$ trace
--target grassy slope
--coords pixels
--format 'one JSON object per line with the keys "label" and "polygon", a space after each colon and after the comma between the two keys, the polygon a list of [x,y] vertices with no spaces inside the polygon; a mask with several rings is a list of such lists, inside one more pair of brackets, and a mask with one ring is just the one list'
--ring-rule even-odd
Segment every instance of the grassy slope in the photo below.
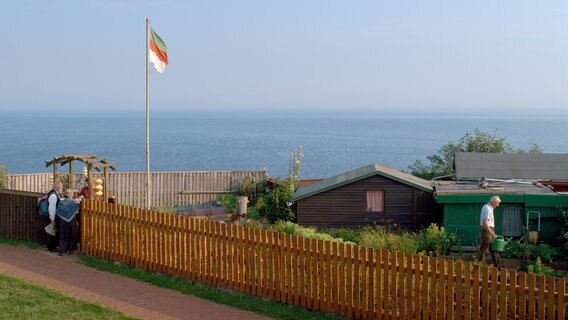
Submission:
{"label": "grassy slope", "polygon": [[0,274],[0,319],[40,319],[44,320],[75,319],[133,319],[113,310],[104,308],[98,305],[78,300],[64,295],[52,290],[11,277]]}

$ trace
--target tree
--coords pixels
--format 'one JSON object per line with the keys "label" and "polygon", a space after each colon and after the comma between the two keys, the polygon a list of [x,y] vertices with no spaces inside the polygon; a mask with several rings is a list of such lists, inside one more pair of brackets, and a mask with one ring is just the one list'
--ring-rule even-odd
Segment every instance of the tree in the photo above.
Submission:
{"label": "tree", "polygon": [[495,132],[483,132],[476,128],[473,133],[468,131],[456,142],[449,142],[438,149],[437,153],[426,157],[428,163],[418,160],[412,165],[408,167],[412,175],[429,180],[437,177],[450,176],[454,174],[454,158],[456,152],[480,152],[503,153],[541,153],[542,149],[537,144],[531,144],[528,149],[516,149],[502,137],[498,137]]}
{"label": "tree", "polygon": [[2,189],[6,187],[6,181],[8,173],[8,172],[5,166],[1,164],[0,165],[0,189]]}

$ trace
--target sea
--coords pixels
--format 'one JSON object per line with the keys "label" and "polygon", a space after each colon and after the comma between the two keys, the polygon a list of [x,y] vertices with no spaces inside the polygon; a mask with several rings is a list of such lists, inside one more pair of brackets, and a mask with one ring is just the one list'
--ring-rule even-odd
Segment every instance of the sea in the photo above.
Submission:
{"label": "sea", "polygon": [[[301,178],[325,178],[373,163],[379,163],[398,170],[405,170],[417,160],[426,160],[427,156],[435,153],[443,145],[477,129],[495,133],[517,148],[526,148],[535,143],[547,153],[568,153],[568,116],[504,116],[337,114],[274,114],[211,112],[152,112],[150,119],[150,166],[152,171],[213,171],[236,170],[266,170],[271,177],[284,177],[288,175],[291,153],[296,154],[302,145]],[[88,153],[103,157],[116,164],[117,171],[146,171],[146,121],[144,113],[102,111],[98,112],[74,110],[59,112],[0,111],[0,162],[12,174],[51,172],[51,168],[45,168],[45,161],[64,154]],[[75,170],[81,170],[80,164],[76,164]]]}

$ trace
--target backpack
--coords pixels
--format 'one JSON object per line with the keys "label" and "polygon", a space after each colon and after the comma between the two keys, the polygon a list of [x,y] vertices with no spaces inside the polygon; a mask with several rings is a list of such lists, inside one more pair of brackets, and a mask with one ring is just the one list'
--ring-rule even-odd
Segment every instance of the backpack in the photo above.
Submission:
{"label": "backpack", "polygon": [[46,194],[39,199],[38,202],[38,214],[41,216],[49,216],[49,197],[53,194],[57,194],[55,190],[51,190]]}

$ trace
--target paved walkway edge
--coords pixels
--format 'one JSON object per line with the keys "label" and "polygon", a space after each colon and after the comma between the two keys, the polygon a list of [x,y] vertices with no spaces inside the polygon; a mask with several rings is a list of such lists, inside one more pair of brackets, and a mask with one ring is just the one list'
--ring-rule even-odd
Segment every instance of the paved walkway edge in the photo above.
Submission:
{"label": "paved walkway edge", "polygon": [[179,319],[155,312],[151,310],[113,299],[66,283],[32,272],[1,262],[0,263],[0,273],[8,275],[22,280],[29,281],[34,283],[60,292],[77,299],[97,304],[109,308],[114,309],[129,316],[142,319],[159,319],[170,320]]}
{"label": "paved walkway edge", "polygon": [[177,291],[156,286],[121,275],[98,270],[79,263],[76,255],[66,255],[62,257],[41,249],[33,249],[22,247],[17,247],[0,244],[0,274],[4,274],[52,289],[72,297],[116,310],[129,316],[141,319],[151,319],[212,320],[265,320],[270,318],[253,312],[217,303],[191,295],[187,295]]}

